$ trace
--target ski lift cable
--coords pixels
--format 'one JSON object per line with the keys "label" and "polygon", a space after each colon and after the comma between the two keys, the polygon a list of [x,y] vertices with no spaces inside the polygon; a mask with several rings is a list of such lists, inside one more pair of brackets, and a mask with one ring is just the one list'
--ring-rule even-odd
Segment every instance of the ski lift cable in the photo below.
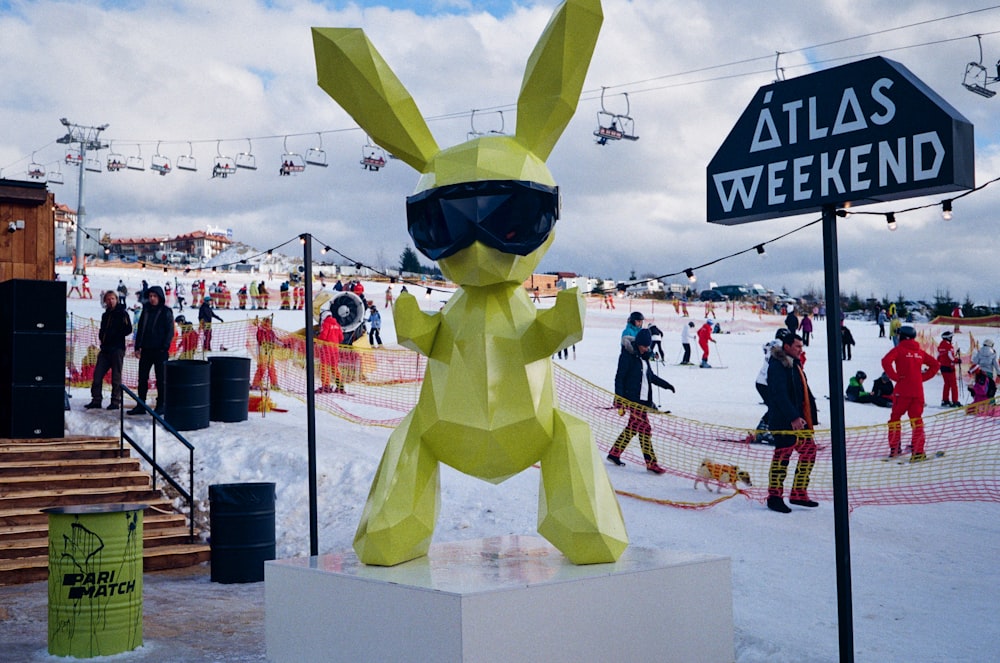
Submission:
{"label": "ski lift cable", "polygon": [[[989,6],[843,38],[783,51],[784,54],[797,53],[912,28],[941,22],[1000,9],[1000,5]],[[770,59],[772,55],[747,58],[684,71],[606,86],[610,89],[635,86],[666,79],[688,75]],[[710,78],[673,85],[661,86],[632,90],[633,94],[648,92],[700,83],[712,82],[767,73],[771,69]],[[933,46],[968,37],[962,37],[937,40],[877,51],[873,54],[890,52],[923,46]],[[469,111],[460,111],[425,117],[426,121],[444,121],[464,116]],[[177,140],[163,141],[169,143],[188,143],[189,147],[196,142],[200,144],[225,140],[238,140],[234,138],[207,138],[194,140]],[[873,53],[866,53],[828,59],[795,66],[813,66],[839,60],[862,57]],[[260,140],[311,135],[318,132],[310,131],[300,133],[254,137]],[[360,130],[356,125],[348,128],[328,129],[319,133],[340,133]],[[585,90],[580,100],[597,99],[599,90]],[[478,110],[508,110],[516,108],[516,104],[507,104]],[[29,158],[27,154],[1,168],[8,169]],[[1000,33],[1000,31],[982,32],[981,37]],[[131,141],[127,139],[119,139],[125,142],[156,142],[152,141]],[[50,147],[55,141],[51,141],[39,150]]]}

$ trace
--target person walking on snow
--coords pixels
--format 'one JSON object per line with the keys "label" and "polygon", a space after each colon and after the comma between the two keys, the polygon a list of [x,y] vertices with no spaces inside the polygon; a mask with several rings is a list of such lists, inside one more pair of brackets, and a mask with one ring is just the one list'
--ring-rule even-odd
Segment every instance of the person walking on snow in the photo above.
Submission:
{"label": "person walking on snow", "polygon": [[[651,335],[648,329],[641,329],[634,338],[624,337],[615,378],[615,405],[621,416],[627,411],[629,415],[628,423],[611,448],[607,457],[610,462],[620,466],[626,464],[619,458],[634,436],[638,435],[647,470],[656,474],[663,474],[666,470],[659,465],[651,441],[652,428],[648,419],[647,410],[653,407],[652,384],[674,392],[674,387],[654,373],[648,362],[651,343]],[[646,398],[642,396],[644,382],[646,386]]]}
{"label": "person walking on snow", "polygon": [[800,335],[802,335],[804,346],[808,347],[813,328],[812,320],[806,312],[801,319],[799,326]]}
{"label": "person walking on snow", "polygon": [[376,302],[371,302],[369,308],[369,314],[368,318],[369,326],[369,343],[373,348],[382,346],[383,344],[380,334],[381,322],[381,316],[378,310]]}
{"label": "person walking on snow", "polygon": [[807,491],[816,456],[816,446],[812,433],[817,420],[817,410],[814,398],[799,360],[803,345],[802,339],[796,334],[789,333],[783,337],[781,347],[773,348],[768,367],[767,386],[770,427],[775,439],[775,448],[770,466],[767,505],[768,509],[781,513],[790,513],[791,509],[783,500],[783,487],[792,453],[797,451],[798,457],[789,502],[797,506],[816,507],[818,503],[810,499]]}
{"label": "person walking on snow", "polygon": [[697,335],[699,346],[702,351],[702,359],[699,368],[712,368],[708,362],[709,356],[709,342],[716,343],[712,336],[713,324],[711,320],[706,319],[703,325],[697,331]]}
{"label": "person walking on snow", "polygon": [[957,379],[958,373],[961,369],[961,358],[959,353],[952,343],[953,332],[946,331],[941,335],[942,339],[937,349],[937,359],[940,365],[941,374],[944,382],[942,392],[941,407],[960,407]]}
{"label": "person walking on snow", "polygon": [[881,363],[884,371],[895,384],[894,399],[888,426],[888,440],[891,458],[901,455],[901,417],[905,412],[910,420],[912,454],[909,462],[918,462],[926,459],[924,447],[925,443],[922,415],[925,403],[923,383],[936,375],[940,365],[935,358],[922,350],[916,340],[916,331],[912,326],[904,325],[898,329],[899,343],[884,356]]}

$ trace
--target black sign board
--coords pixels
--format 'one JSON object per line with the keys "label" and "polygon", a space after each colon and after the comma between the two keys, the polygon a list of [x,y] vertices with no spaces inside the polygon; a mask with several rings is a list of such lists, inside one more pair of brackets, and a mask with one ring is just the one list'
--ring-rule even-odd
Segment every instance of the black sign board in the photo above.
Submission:
{"label": "black sign board", "polygon": [[760,87],[707,168],[707,221],[730,225],[821,210],[823,206],[853,206],[974,188],[974,125],[901,64],[880,56]]}

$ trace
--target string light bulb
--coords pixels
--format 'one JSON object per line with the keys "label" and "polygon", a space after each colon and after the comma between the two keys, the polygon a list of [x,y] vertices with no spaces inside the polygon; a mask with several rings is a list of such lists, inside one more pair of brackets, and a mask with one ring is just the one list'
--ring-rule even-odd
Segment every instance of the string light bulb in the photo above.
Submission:
{"label": "string light bulb", "polygon": [[758,244],[755,248],[758,255],[762,259],[767,257],[767,253],[766,252],[763,244]]}
{"label": "string light bulb", "polygon": [[947,199],[942,202],[942,210],[941,215],[943,220],[948,221],[952,220],[952,199]]}
{"label": "string light bulb", "polygon": [[886,219],[889,231],[897,231],[897,225],[894,212],[890,212],[886,214]]}
{"label": "string light bulb", "polygon": [[689,268],[684,270],[684,272],[688,279],[690,283],[694,283],[698,280],[694,273],[693,269]]}

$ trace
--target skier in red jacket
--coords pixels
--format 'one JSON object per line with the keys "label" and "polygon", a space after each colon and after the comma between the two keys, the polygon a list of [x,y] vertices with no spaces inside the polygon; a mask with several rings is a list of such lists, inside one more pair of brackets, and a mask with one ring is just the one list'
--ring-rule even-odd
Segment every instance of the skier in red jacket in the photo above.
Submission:
{"label": "skier in red jacket", "polygon": [[942,335],[942,339],[937,349],[937,358],[944,383],[942,394],[942,407],[960,407],[959,395],[957,381],[957,375],[961,368],[961,360],[960,355],[952,343],[953,332],[945,331]]}
{"label": "skier in red jacket", "polygon": [[911,325],[901,326],[898,332],[900,342],[883,357],[882,362],[883,371],[896,383],[893,404],[889,421],[888,440],[890,448],[890,458],[901,455],[901,415],[906,413],[910,419],[912,452],[910,462],[916,462],[926,460],[924,449],[925,440],[922,419],[922,415],[925,403],[923,383],[937,374],[940,365],[936,359],[922,350],[916,340],[916,331]]}

